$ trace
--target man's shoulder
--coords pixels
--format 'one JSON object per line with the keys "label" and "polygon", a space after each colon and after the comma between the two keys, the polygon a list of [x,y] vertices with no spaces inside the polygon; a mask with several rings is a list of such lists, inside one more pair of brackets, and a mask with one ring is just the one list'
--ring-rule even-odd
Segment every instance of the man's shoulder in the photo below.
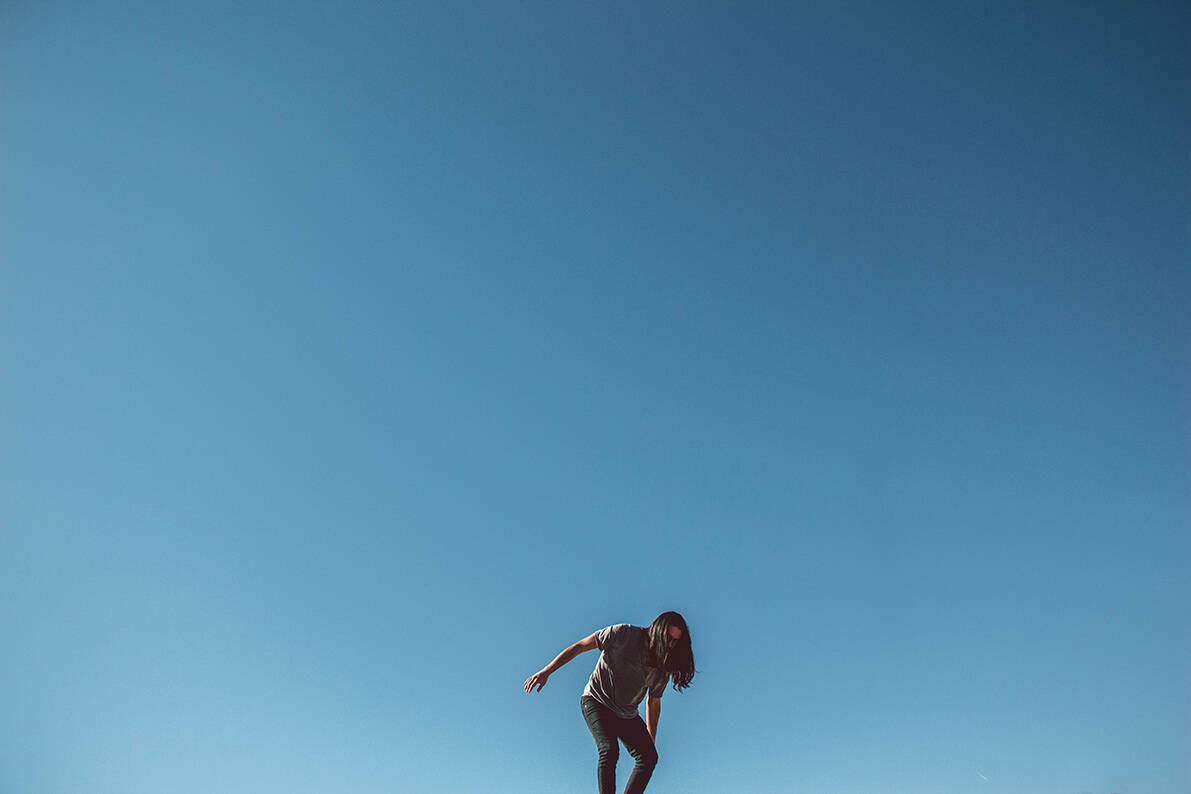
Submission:
{"label": "man's shoulder", "polygon": [[628,623],[617,624],[612,627],[615,633],[627,636],[645,636],[648,632],[647,628]]}
{"label": "man's shoulder", "polygon": [[608,640],[621,641],[632,638],[642,636],[646,633],[646,629],[629,623],[622,623],[608,626],[604,631],[606,632],[605,636]]}

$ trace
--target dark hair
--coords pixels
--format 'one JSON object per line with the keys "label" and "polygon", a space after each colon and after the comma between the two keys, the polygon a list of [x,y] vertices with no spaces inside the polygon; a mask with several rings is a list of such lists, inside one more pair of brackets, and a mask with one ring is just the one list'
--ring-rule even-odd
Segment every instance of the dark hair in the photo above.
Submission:
{"label": "dark hair", "polygon": [[[696,671],[694,664],[690,633],[684,618],[678,612],[668,611],[658,616],[647,629],[648,655],[651,667],[661,667],[671,680],[673,688],[678,691],[688,687]],[[668,630],[672,627],[678,627],[682,632],[681,638],[677,640],[673,648],[669,647],[670,634]]]}

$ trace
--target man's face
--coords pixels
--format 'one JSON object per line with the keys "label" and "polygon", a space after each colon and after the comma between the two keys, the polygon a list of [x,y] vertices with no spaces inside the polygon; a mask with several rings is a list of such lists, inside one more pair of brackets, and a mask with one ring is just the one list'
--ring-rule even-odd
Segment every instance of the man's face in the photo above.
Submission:
{"label": "man's face", "polygon": [[668,630],[669,634],[668,647],[673,648],[682,637],[682,631],[679,627],[671,626]]}

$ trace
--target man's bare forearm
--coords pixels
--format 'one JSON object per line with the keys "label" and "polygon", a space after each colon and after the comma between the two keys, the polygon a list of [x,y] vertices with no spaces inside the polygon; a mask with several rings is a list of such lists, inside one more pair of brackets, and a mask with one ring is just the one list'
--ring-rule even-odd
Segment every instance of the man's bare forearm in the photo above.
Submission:
{"label": "man's bare forearm", "polygon": [[656,742],[656,737],[660,716],[660,701],[649,701],[647,704],[647,717],[646,722],[648,731],[652,739]]}
{"label": "man's bare forearm", "polygon": [[551,674],[583,652],[582,648],[578,644],[574,644],[563,651],[544,669],[544,673]]}

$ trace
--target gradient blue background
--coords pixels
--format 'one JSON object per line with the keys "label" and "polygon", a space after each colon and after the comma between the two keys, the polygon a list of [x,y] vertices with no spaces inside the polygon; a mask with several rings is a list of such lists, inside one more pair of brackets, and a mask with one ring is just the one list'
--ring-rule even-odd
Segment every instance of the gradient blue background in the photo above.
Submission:
{"label": "gradient blue background", "polygon": [[569,643],[603,626],[678,609],[690,620],[699,672],[690,691],[664,697],[654,792],[835,792],[863,794],[1184,794],[1191,790],[1191,392],[1190,388],[1191,11],[1184,2],[722,4],[185,2],[6,2],[0,10],[0,360],[2,364],[0,606],[0,790],[16,794],[594,792],[594,747],[577,705],[594,653],[573,662],[532,697],[520,685]]}

